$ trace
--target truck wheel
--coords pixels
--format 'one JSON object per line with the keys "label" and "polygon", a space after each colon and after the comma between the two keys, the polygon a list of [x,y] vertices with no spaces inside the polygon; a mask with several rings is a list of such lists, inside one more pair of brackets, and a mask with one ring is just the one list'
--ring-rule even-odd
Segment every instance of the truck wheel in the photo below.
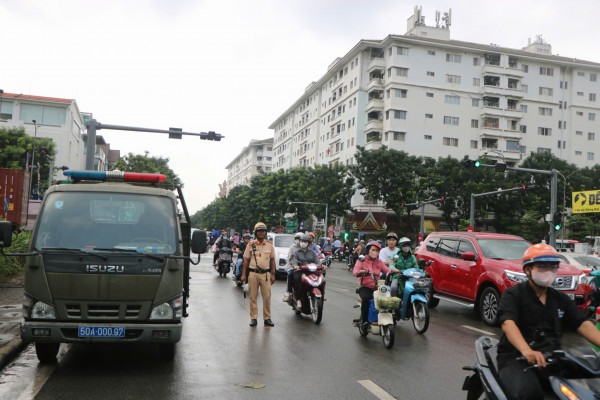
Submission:
{"label": "truck wheel", "polygon": [[493,286],[485,288],[480,297],[478,308],[481,319],[489,326],[496,326],[497,322],[498,306],[499,306],[500,296],[497,290]]}
{"label": "truck wheel", "polygon": [[176,344],[174,343],[162,343],[160,344],[159,345],[159,358],[164,361],[171,361],[173,360],[175,356]]}
{"label": "truck wheel", "polygon": [[36,354],[40,363],[52,363],[56,362],[56,358],[59,349],[60,343],[44,343],[36,342],[35,345]]}

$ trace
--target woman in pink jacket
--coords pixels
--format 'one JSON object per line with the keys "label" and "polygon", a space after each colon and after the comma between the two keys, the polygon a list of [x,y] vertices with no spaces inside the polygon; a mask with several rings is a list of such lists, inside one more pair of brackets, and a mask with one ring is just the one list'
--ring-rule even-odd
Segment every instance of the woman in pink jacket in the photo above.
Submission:
{"label": "woman in pink jacket", "polygon": [[358,293],[361,299],[361,320],[363,324],[368,324],[368,316],[370,301],[373,296],[373,292],[377,289],[377,286],[370,274],[371,272],[378,279],[381,273],[387,274],[390,272],[398,272],[396,269],[387,267],[379,258],[379,253],[381,249],[381,245],[375,241],[370,241],[366,246],[366,257],[362,260],[358,260],[353,270],[353,274],[359,278],[359,288]]}

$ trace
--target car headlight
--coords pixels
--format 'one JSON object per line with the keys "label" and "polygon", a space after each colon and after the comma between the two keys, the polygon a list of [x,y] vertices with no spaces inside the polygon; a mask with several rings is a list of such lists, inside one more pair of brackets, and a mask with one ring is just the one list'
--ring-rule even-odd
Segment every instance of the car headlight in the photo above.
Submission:
{"label": "car headlight", "polygon": [[37,301],[33,306],[31,310],[31,319],[56,319],[55,311],[53,306],[45,303],[41,301]]}
{"label": "car headlight", "polygon": [[590,281],[588,275],[584,274],[581,274],[579,277],[578,283],[581,284],[589,284]]}
{"label": "car headlight", "polygon": [[526,274],[521,272],[518,272],[507,270],[504,271],[509,280],[518,283],[523,282],[528,280],[528,278]]}

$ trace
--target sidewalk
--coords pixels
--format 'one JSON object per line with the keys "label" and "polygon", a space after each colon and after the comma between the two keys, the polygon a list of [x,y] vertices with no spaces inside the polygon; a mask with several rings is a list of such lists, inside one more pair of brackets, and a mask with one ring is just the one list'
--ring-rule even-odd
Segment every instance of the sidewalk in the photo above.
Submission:
{"label": "sidewalk", "polygon": [[23,285],[23,277],[21,275],[6,280],[0,281],[0,369],[4,368],[22,349],[24,345],[20,338],[20,323],[22,319]]}

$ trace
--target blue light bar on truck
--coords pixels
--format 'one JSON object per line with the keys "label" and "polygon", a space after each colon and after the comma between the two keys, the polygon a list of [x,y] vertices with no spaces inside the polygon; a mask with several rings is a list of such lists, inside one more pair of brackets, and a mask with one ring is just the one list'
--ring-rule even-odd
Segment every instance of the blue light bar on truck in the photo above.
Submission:
{"label": "blue light bar on truck", "polygon": [[164,182],[167,177],[163,174],[130,172],[114,171],[78,171],[68,170],[63,172],[64,175],[69,177],[73,180],[82,180],[105,181],[137,182]]}

